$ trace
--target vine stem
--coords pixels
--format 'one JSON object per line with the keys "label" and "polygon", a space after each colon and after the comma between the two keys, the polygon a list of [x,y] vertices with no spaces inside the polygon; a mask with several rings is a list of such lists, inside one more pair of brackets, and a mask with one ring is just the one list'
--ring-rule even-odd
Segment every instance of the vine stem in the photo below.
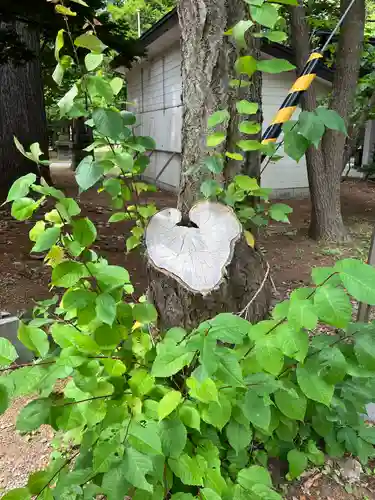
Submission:
{"label": "vine stem", "polygon": [[36,496],[35,499],[36,500],[40,497],[45,490],[67,465],[68,465],[79,455],[80,451],[80,449],[77,451],[67,460],[65,462],[53,475],[50,480],[46,483]]}
{"label": "vine stem", "polygon": [[33,367],[47,365],[55,364],[57,362],[55,361],[46,362],[48,361],[44,362],[36,363],[32,362],[15,365],[9,366],[10,367],[0,369],[0,373],[8,371],[14,371],[18,369],[20,369],[24,367]]}

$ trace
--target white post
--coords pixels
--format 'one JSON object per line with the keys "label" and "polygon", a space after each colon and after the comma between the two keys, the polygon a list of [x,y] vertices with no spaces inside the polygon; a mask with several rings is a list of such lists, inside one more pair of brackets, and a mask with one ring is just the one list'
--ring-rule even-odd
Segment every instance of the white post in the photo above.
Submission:
{"label": "white post", "polygon": [[142,33],[141,32],[141,20],[140,11],[141,10],[137,9],[137,16],[138,32],[138,37],[140,38]]}

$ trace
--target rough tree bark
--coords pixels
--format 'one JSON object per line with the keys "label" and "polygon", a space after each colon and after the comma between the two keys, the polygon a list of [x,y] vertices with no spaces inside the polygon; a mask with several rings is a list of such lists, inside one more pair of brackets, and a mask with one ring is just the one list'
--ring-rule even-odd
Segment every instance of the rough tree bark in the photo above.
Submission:
{"label": "rough tree bark", "polygon": [[[207,154],[205,139],[207,132],[207,119],[211,113],[219,109],[229,108],[232,117],[227,126],[227,143],[225,147],[227,151],[234,151],[234,145],[238,137],[238,119],[234,114],[236,100],[246,98],[253,102],[258,102],[261,109],[261,77],[257,74],[253,85],[240,91],[230,90],[228,84],[233,72],[234,61],[238,55],[233,44],[224,34],[225,30],[233,26],[240,20],[246,18],[245,3],[241,1],[205,0],[179,0],[179,16],[181,28],[182,73],[183,91],[182,168],[178,206],[186,218],[190,209],[200,197],[200,185],[209,175],[201,168],[193,173],[191,167],[200,165]],[[271,293],[269,280],[262,286],[267,270],[261,255],[257,250],[249,247],[241,237],[234,250],[234,255],[219,289],[206,296],[192,293],[170,276],[165,275],[150,267],[149,272],[149,288],[150,296],[158,310],[162,329],[178,325],[189,329],[193,328],[202,321],[224,311],[239,312],[247,305],[261,287],[261,290],[249,308],[249,316],[252,321],[262,319],[268,311]],[[227,182],[240,172],[259,178],[260,160],[259,153],[247,155],[244,162],[227,162],[223,176],[219,180]],[[250,36],[248,40],[247,54],[259,57],[259,42]]]}
{"label": "rough tree bark", "polygon": [[[340,192],[343,157],[346,139],[344,134],[328,129],[323,138],[321,146],[317,149],[310,147],[306,155],[308,175],[312,206],[309,234],[314,239],[341,241],[347,239],[347,233],[342,219],[341,210]],[[337,112],[347,124],[352,110],[353,102],[359,71],[364,28],[365,8],[364,0],[357,0],[345,20],[341,28],[337,50],[336,65],[332,90],[332,96],[329,107]],[[309,35],[304,8],[301,2],[301,6],[291,8],[291,21],[293,45],[296,53],[297,67],[301,70],[309,55]],[[305,94],[302,104],[303,109],[310,111],[316,107],[316,95],[313,85]],[[351,0],[341,0],[341,12],[345,11]]]}
{"label": "rough tree bark", "polygon": [[23,42],[35,55],[33,59],[24,64],[17,65],[10,61],[5,64],[0,65],[0,193],[0,199],[4,199],[11,184],[19,177],[30,172],[39,173],[50,182],[49,169],[45,167],[39,172],[35,164],[22,156],[14,146],[13,135],[27,148],[34,142],[39,142],[43,152],[48,154],[48,138],[39,55],[40,47],[40,40],[39,31],[36,26],[31,26],[16,20],[13,25]]}

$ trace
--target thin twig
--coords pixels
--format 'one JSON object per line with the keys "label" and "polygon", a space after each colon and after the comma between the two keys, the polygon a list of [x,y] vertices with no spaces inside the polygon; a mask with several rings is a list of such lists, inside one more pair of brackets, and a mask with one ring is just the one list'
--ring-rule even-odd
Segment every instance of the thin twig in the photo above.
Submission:
{"label": "thin twig", "polygon": [[262,282],[260,286],[252,298],[245,307],[240,313],[237,314],[240,316],[245,315],[246,320],[247,319],[249,311],[249,309],[251,305],[256,299],[262,290],[266,282],[270,272],[270,266],[267,262],[267,269],[264,277]]}
{"label": "thin twig", "polygon": [[75,453],[55,472],[51,478],[46,484],[39,492],[36,496],[35,499],[36,500],[39,498],[44,491],[52,482],[64,468],[68,465],[79,455],[80,451],[80,449]]}
{"label": "thin twig", "polygon": [[57,362],[55,361],[45,361],[47,362],[42,362],[38,363],[32,362],[9,366],[10,367],[0,369],[0,373],[8,371],[12,371],[25,367],[34,367],[38,366],[55,364]]}

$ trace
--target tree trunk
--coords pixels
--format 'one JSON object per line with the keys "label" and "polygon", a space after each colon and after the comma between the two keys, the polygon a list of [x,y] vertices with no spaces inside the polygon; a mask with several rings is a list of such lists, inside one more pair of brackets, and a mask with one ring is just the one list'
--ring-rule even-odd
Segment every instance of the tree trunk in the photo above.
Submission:
{"label": "tree trunk", "polygon": [[28,49],[36,56],[24,64],[17,65],[10,61],[0,66],[0,182],[1,186],[0,193],[0,198],[4,199],[11,184],[19,177],[28,173],[33,172],[46,178],[47,182],[51,181],[48,167],[42,167],[41,172],[34,162],[30,161],[21,155],[15,147],[13,138],[15,135],[27,150],[33,142],[39,142],[44,155],[44,159],[48,157],[48,138],[39,55],[40,49],[40,41],[39,32],[37,28],[15,20],[13,26]]}
{"label": "tree trunk", "polygon": [[[332,130],[327,130],[319,148],[310,147],[306,155],[307,167],[312,206],[309,234],[312,238],[321,240],[342,241],[348,237],[341,214],[340,189],[343,157],[346,138],[342,133]],[[354,95],[358,77],[364,26],[364,0],[357,0],[342,25],[338,43],[336,63],[330,108],[336,111],[344,120],[347,125],[352,108]],[[308,57],[309,49],[309,37],[304,8],[302,4],[291,9],[291,18],[293,45],[296,52],[298,70],[301,70]],[[303,109],[310,111],[316,107],[316,95],[313,85],[304,95],[302,103]],[[345,11],[349,4],[349,0],[341,0],[341,12]]]}
{"label": "tree trunk", "polygon": [[[247,18],[244,1],[226,2],[222,0],[179,0],[179,14],[181,33],[183,100],[182,160],[180,189],[178,205],[186,220],[190,208],[201,198],[200,185],[206,179],[212,177],[202,167],[202,163],[207,154],[206,141],[208,117],[216,110],[229,108],[231,116],[227,129],[226,151],[235,151],[235,143],[238,139],[238,118],[235,114],[235,101],[246,98],[253,102],[258,102],[261,110],[261,77],[258,73],[250,87],[236,91],[229,88],[235,60],[239,55],[231,40],[224,35],[225,30],[234,26],[238,21]],[[150,297],[158,309],[161,327],[165,328],[180,325],[190,329],[195,327],[202,321],[222,312],[241,312],[253,298],[247,316],[252,320],[262,319],[268,311],[271,293],[266,266],[259,251],[249,247],[242,236],[234,249],[233,256],[221,285],[218,289],[205,296],[191,292],[174,279],[150,267]],[[259,178],[260,156],[257,152],[246,156],[244,162],[228,161],[223,174],[217,178],[226,184],[239,172]],[[259,56],[259,41],[249,35],[247,55]],[[199,167],[192,172],[192,166]]]}

